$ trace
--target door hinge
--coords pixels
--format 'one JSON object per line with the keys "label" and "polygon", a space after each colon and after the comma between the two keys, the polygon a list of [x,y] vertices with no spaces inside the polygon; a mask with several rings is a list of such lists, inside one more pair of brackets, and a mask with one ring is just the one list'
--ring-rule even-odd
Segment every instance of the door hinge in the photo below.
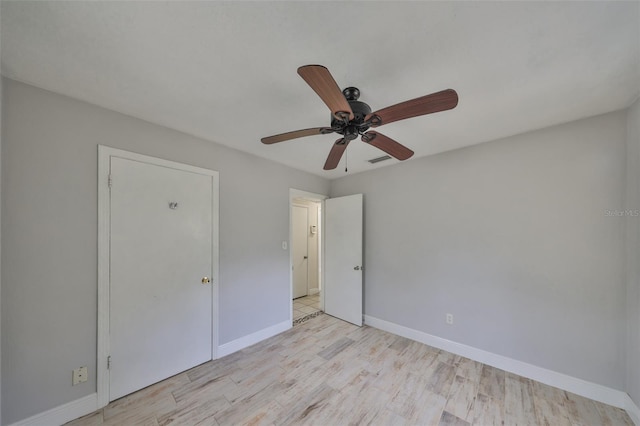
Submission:
{"label": "door hinge", "polygon": [[107,359],[107,369],[110,369],[111,365],[111,356],[108,356]]}
{"label": "door hinge", "polygon": [[108,187],[111,188],[112,186],[112,176],[110,173],[108,176]]}

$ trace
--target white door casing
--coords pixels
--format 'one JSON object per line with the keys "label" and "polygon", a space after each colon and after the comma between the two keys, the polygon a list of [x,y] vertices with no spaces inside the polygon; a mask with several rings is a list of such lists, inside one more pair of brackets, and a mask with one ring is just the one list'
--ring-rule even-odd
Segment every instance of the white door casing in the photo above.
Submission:
{"label": "white door casing", "polygon": [[[99,160],[100,183],[99,192],[99,278],[98,401],[102,407],[112,400],[206,361],[215,358],[217,346],[218,238],[218,172],[100,146]],[[201,283],[205,276],[211,283]],[[106,370],[108,359],[112,369]]]}
{"label": "white door casing", "polygon": [[363,311],[363,289],[362,262],[363,246],[362,242],[363,234],[363,194],[357,194],[349,196],[327,199],[324,210],[325,234],[324,245],[325,249],[324,274],[324,311],[328,314],[360,326],[362,325]]}
{"label": "white door casing", "polygon": [[307,234],[308,230],[308,208],[305,206],[300,206],[294,205],[292,208],[292,224],[293,228],[292,247],[291,246],[293,263],[292,267],[293,279],[293,299],[308,295],[308,238]]}

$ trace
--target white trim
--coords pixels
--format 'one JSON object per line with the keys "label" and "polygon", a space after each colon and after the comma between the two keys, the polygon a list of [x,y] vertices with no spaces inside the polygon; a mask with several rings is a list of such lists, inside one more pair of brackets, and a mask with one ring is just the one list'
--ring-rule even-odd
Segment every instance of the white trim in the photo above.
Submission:
{"label": "white trim", "polygon": [[[629,405],[633,403],[628,395],[624,392],[530,364],[500,355],[448,340],[397,324],[370,316],[365,314],[365,323],[370,326],[444,350],[533,380],[571,392],[578,395],[617,407],[629,410]],[[637,418],[637,406],[635,414]]]}
{"label": "white trim", "polygon": [[109,283],[110,279],[109,264],[110,224],[110,193],[108,185],[108,179],[110,168],[110,148],[99,145],[98,150],[98,291],[97,358],[96,370],[97,376],[97,403],[100,408],[109,404],[109,375],[106,367],[108,355],[110,351],[109,338],[109,312],[110,300]]}
{"label": "white trim", "polygon": [[[95,393],[14,423],[10,426],[60,425],[91,413],[98,409],[98,401],[97,394]],[[434,343],[443,342],[461,347],[466,347],[468,351],[483,351],[433,336],[389,322],[365,315],[366,324],[370,326],[437,347]],[[221,358],[291,328],[290,324],[285,321],[252,334],[225,344],[217,348]],[[615,393],[621,394],[621,408],[625,409],[636,426],[640,426],[640,410],[628,394],[610,389]],[[497,359],[505,357],[485,352]],[[505,369],[500,365],[486,363],[497,368]],[[461,354],[457,354],[482,362],[478,359]],[[521,363],[536,369],[540,368],[525,363]],[[423,337],[425,341],[417,339],[411,336]],[[523,375],[519,372],[506,370],[516,374]],[[617,405],[606,401],[599,401],[606,403],[616,406]],[[548,383],[558,387],[555,383]],[[586,382],[590,385],[594,384]]]}
{"label": "white trim", "polygon": [[624,408],[636,426],[640,426],[640,409],[634,402],[628,394],[626,394],[626,399]]}
{"label": "white trim", "polygon": [[219,172],[194,166],[109,147],[102,145],[98,145],[98,324],[97,359],[97,408],[105,407],[109,402],[109,373],[107,367],[107,358],[109,354],[109,308],[110,304],[109,295],[109,287],[110,277],[109,273],[110,223],[110,190],[108,183],[111,157],[117,157],[200,174],[210,176],[212,180],[212,291],[212,341],[211,354],[213,359],[218,358],[218,295],[220,283],[219,278]]}
{"label": "white trim", "polygon": [[[2,138],[2,104],[1,100],[2,98],[2,78],[0,75],[0,164],[1,166]],[[1,387],[2,380],[1,367],[0,370],[0,423],[2,418],[2,385]],[[1,190],[0,193],[0,213],[2,209],[2,201]],[[0,366],[2,365],[1,358],[2,351],[1,348],[2,345],[0,343]],[[0,278],[0,307],[1,305],[1,289],[2,287]],[[1,243],[0,245],[0,260],[1,258]],[[0,342],[2,341],[0,331]],[[0,166],[0,176],[2,175]],[[0,189],[1,187],[1,179],[0,177]],[[0,263],[0,273],[1,271],[1,261]],[[2,329],[0,320],[0,330]],[[0,233],[0,242],[1,240],[1,231]],[[0,319],[1,317],[1,308],[0,310]],[[0,216],[0,224],[2,222]]]}
{"label": "white trim", "polygon": [[238,351],[257,343],[268,338],[272,337],[289,329],[292,328],[292,321],[284,321],[274,325],[237,339],[219,346],[218,349],[218,354],[220,358]]}
{"label": "white trim", "polygon": [[[41,413],[15,423],[9,426],[30,426],[53,425],[60,425],[91,413],[102,407],[99,403],[98,393],[94,393],[87,396]],[[292,323],[289,321],[284,321],[217,347],[215,351],[220,358],[240,350],[292,328]]]}
{"label": "white trim", "polygon": [[14,423],[9,426],[30,426],[53,425],[60,425],[91,413],[98,409],[97,402],[98,400],[96,392],[89,395],[54,408]]}

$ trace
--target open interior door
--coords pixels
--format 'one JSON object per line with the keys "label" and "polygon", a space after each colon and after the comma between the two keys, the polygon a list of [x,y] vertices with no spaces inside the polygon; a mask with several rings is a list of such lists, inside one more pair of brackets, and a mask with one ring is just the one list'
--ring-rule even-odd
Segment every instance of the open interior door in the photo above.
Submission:
{"label": "open interior door", "polygon": [[363,264],[363,246],[362,242],[363,234],[363,194],[357,194],[349,196],[327,199],[325,203],[325,276],[324,285],[325,313],[357,325],[362,326],[363,310],[363,278],[362,274]]}

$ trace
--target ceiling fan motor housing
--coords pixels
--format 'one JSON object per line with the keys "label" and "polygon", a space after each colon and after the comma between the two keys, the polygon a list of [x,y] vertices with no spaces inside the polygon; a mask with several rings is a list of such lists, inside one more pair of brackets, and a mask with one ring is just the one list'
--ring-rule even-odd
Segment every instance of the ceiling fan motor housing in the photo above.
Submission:
{"label": "ceiling fan motor housing", "polygon": [[341,134],[350,140],[356,139],[360,133],[361,135],[369,129],[368,125],[363,126],[366,116],[371,113],[371,109],[368,104],[357,100],[361,94],[358,88],[353,87],[349,87],[343,90],[343,94],[347,100],[351,108],[355,118],[347,123],[331,115],[331,127],[338,130],[335,132]]}

